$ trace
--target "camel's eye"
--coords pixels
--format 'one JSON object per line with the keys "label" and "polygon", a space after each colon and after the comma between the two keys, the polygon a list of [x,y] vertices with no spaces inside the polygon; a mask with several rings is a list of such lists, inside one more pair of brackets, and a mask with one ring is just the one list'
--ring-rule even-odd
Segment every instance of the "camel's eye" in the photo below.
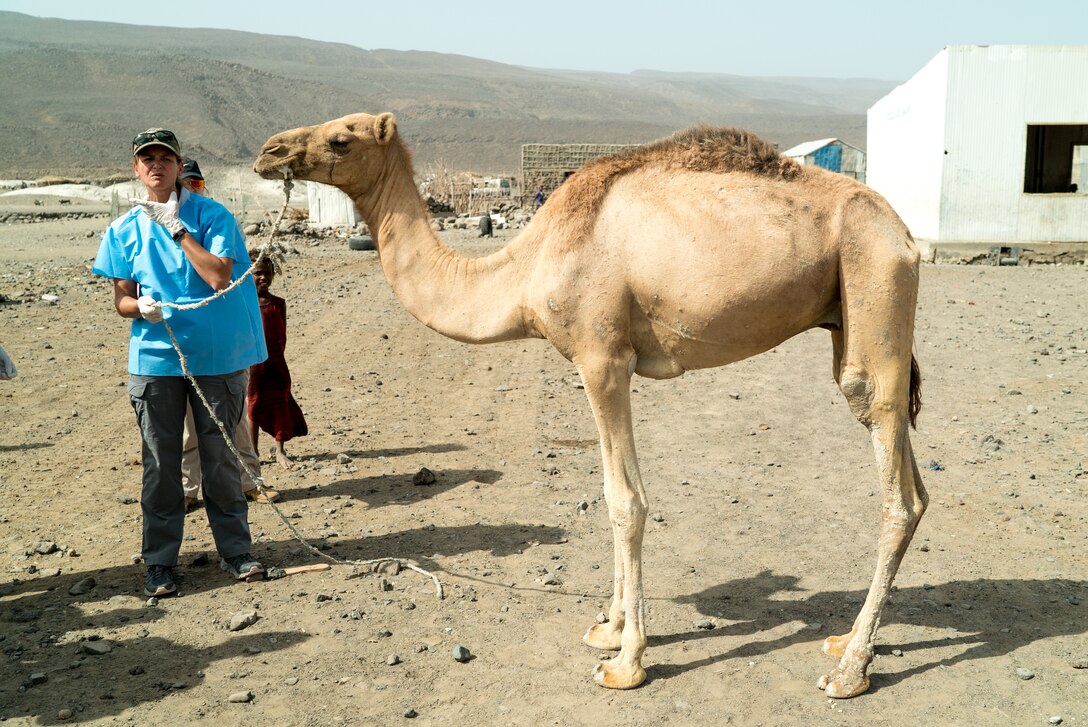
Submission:
{"label": "camel's eye", "polygon": [[338,154],[343,154],[347,152],[349,146],[350,138],[346,136],[337,136],[329,139],[328,143],[331,150]]}

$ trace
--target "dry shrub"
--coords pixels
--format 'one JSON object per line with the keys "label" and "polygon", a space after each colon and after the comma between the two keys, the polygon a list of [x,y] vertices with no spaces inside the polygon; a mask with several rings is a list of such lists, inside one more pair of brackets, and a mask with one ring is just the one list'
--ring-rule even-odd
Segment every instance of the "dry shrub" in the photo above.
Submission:
{"label": "dry shrub", "polygon": [[309,219],[309,210],[306,208],[299,208],[289,207],[285,213],[284,219],[288,221],[305,221]]}

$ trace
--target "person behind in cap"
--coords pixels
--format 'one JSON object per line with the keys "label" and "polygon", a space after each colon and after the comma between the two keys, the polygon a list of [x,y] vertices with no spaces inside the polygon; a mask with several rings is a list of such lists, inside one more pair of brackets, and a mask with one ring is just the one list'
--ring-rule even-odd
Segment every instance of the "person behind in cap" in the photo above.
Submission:
{"label": "person behind in cap", "polygon": [[193,194],[180,186],[181,147],[174,133],[164,129],[151,129],[136,135],[132,143],[133,171],[148,193],[126,214],[113,221],[103,237],[91,271],[113,280],[115,310],[132,321],[128,357],[128,394],[141,430],[143,473],[141,504],[143,541],[142,556],[147,566],[144,593],[153,597],[176,593],[173,573],[182,543],[185,509],[181,478],[182,433],[186,404],[192,405],[202,467],[206,512],[223,568],[237,579],[263,578],[264,569],[252,555],[247,504],[240,485],[239,466],[215,422],[184,375],[165,323],[172,331],[191,371],[218,419],[232,432],[243,412],[245,397],[244,369],[267,356],[255,286],[250,278],[229,293],[193,310],[159,307],[159,300],[183,304],[200,302],[244,274],[250,264],[243,234],[231,214],[215,200]]}
{"label": "person behind in cap", "polygon": [[205,180],[203,176],[196,160],[190,158],[183,161],[179,179],[182,185],[191,192],[203,196],[207,195]]}
{"label": "person behind in cap", "polygon": [[[200,495],[202,475],[192,406],[187,406],[183,432],[182,477],[186,513],[198,509],[201,505]],[[252,441],[248,416],[243,415],[234,431],[233,443],[249,471],[260,477],[261,471],[260,461]],[[190,158],[183,161],[179,178],[181,185],[192,193],[207,196],[207,188],[199,166],[195,159]],[[266,503],[280,501],[279,491],[267,487],[261,492],[243,468],[241,479],[246,488],[244,492],[247,499],[254,502]],[[248,391],[249,369],[244,370]]]}

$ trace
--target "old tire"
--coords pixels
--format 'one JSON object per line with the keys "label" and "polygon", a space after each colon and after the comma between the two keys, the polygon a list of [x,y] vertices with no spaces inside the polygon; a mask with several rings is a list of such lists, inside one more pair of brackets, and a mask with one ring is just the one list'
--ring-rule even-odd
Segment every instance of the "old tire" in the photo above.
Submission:
{"label": "old tire", "polygon": [[373,239],[368,235],[363,236],[351,236],[348,240],[348,246],[350,250],[371,251],[376,249]]}

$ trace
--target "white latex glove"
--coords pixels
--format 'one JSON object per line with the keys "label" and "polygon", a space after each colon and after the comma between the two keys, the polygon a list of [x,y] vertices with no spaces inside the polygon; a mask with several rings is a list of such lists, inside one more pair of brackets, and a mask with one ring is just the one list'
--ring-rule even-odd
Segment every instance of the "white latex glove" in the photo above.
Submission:
{"label": "white latex glove", "polygon": [[1,345],[0,347],[0,380],[8,380],[16,377],[17,373],[16,368],[13,362]]}
{"label": "white latex glove", "polygon": [[137,301],[140,313],[143,318],[151,323],[155,323],[160,322],[163,318],[162,309],[154,305],[156,301],[149,296],[140,296]]}
{"label": "white latex glove", "polygon": [[178,215],[179,207],[177,193],[172,191],[168,202],[161,203],[143,199],[132,199],[133,204],[140,206],[152,220],[163,225],[173,237],[186,230]]}

